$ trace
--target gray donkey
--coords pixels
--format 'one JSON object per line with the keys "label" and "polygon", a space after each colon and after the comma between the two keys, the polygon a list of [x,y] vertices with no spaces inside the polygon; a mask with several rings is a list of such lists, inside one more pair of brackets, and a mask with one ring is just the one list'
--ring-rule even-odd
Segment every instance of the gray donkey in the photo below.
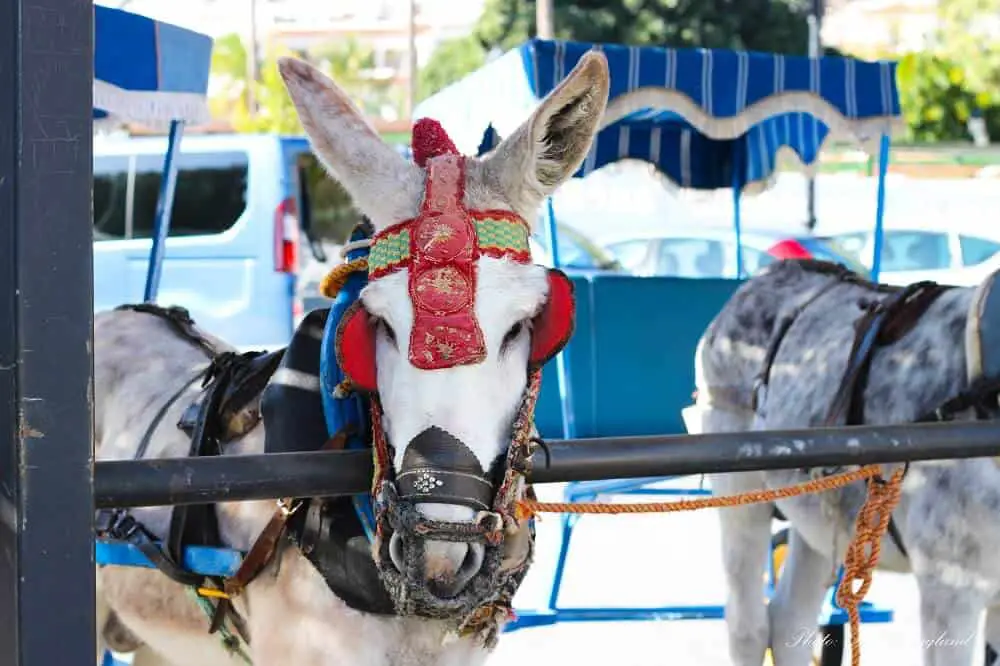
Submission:
{"label": "gray donkey", "polygon": [[[531,558],[533,531],[509,509],[530,490],[514,466],[524,465],[539,367],[565,343],[572,328],[572,291],[566,276],[531,263],[528,235],[537,205],[578,169],[593,142],[607,102],[609,77],[604,55],[588,53],[524,123],[489,154],[479,158],[459,156],[443,132],[425,129],[420,158],[407,162],[377,136],[345,94],[323,74],[300,60],[282,59],[279,69],[318,158],[348,191],[375,228],[368,265],[369,282],[336,331],[337,356],[354,389],[371,395],[377,474],[373,488],[376,527],[372,544],[342,528],[356,518],[321,500],[304,505],[270,501],[222,503],[178,522],[166,506],[128,512],[143,528],[119,530],[121,516],[108,520],[108,533],[135,537],[161,570],[110,566],[97,569],[99,647],[134,652],[134,666],[219,666],[250,661],[256,666],[475,666],[485,661]],[[304,405],[320,405],[319,343],[324,323],[307,318],[295,335],[316,348],[297,367],[291,345],[284,356],[245,356],[196,327],[182,312],[139,306],[98,313],[95,318],[95,424],[99,460],[176,457],[194,454],[234,456],[264,452],[278,422],[305,424],[308,408],[268,411],[267,395],[311,395]],[[176,534],[217,534],[220,545],[249,552],[228,600],[217,601],[218,580],[200,583],[177,567],[179,549],[157,550],[159,541],[173,545]],[[340,435],[312,441],[316,448],[343,443]],[[206,392],[196,381],[208,377]],[[278,441],[289,448],[302,442]]]}
{"label": "gray donkey", "polygon": [[[902,289],[872,284],[837,266],[808,259],[777,262],[741,286],[710,324],[699,343],[695,360],[697,395],[689,430],[705,433],[865,424],[894,424],[933,419],[934,411],[947,402],[945,418],[993,418],[997,415],[996,367],[1000,349],[995,331],[1000,314],[993,291],[996,273],[977,288],[952,288],[922,283]],[[887,571],[912,572],[918,582],[925,666],[970,666],[974,661],[979,621],[987,610],[986,643],[1000,646],[1000,618],[993,610],[1000,601],[1000,470],[992,459],[914,462],[906,469],[900,500],[882,544],[880,566]],[[768,557],[773,504],[720,509],[723,558],[728,590],[726,612],[731,660],[741,666],[759,666],[769,645],[776,666],[804,666],[810,662],[812,646],[796,637],[815,625],[822,600],[844,556],[865,491],[864,481],[840,489],[774,503],[791,524],[789,550],[774,598],[766,605],[760,588]],[[711,480],[718,495],[792,485],[835,470],[787,470],[716,475]],[[885,479],[898,466],[884,465]]]}

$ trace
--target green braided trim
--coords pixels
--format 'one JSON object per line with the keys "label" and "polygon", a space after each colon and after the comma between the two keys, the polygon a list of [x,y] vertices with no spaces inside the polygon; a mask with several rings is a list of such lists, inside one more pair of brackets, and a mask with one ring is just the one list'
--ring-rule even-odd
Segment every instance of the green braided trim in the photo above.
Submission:
{"label": "green braided trim", "polygon": [[381,237],[371,246],[368,259],[369,273],[387,270],[397,264],[404,262],[409,258],[410,236],[408,228],[404,230]]}
{"label": "green braided trim", "polygon": [[[521,223],[509,220],[487,218],[474,221],[480,248],[499,251],[522,253],[530,253],[527,230]],[[368,259],[369,273],[385,272],[410,259],[410,234],[408,228],[380,237],[371,247]]]}

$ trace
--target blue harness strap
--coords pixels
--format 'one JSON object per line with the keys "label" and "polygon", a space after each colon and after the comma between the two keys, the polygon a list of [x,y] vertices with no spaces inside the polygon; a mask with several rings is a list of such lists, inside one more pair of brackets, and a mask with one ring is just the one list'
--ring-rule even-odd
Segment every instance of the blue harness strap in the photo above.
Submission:
{"label": "blue harness strap", "polygon": [[[353,425],[355,434],[348,437],[346,447],[350,449],[365,449],[371,446],[371,426],[369,420],[369,400],[361,394],[353,392],[341,395],[337,388],[346,378],[336,359],[336,335],[338,326],[348,308],[357,301],[368,280],[366,271],[359,271],[349,275],[333,302],[326,324],[321,345],[320,368],[320,381],[323,409],[329,436],[341,431],[345,426]],[[356,513],[370,543],[374,537],[375,520],[370,494],[364,493],[352,497]],[[364,223],[356,226],[350,235],[349,243],[371,238],[371,229]],[[369,256],[369,247],[363,246],[352,249],[347,253],[346,260],[351,261]]]}

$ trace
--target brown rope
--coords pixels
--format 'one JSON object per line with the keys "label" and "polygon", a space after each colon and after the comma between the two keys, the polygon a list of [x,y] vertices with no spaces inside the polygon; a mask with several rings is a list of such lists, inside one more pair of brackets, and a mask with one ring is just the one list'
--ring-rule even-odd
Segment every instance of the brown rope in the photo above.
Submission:
{"label": "brown rope", "polygon": [[[898,468],[887,482],[878,476],[869,484],[865,502],[856,518],[855,534],[848,547],[844,562],[844,572],[836,593],[836,603],[848,613],[851,630],[851,666],[860,666],[860,626],[859,607],[872,584],[872,575],[879,558],[881,541],[887,530],[891,515],[900,498],[904,468]],[[855,589],[855,581],[860,581],[860,587]],[[878,469],[874,464],[871,468]]]}
{"label": "brown rope", "polygon": [[331,299],[335,298],[337,294],[351,274],[355,272],[366,271],[368,267],[367,259],[362,257],[351,261],[336,265],[324,276],[319,286],[319,292],[326,297]]}
{"label": "brown rope", "polygon": [[[881,540],[887,530],[890,517],[899,499],[904,468],[897,469],[887,483],[882,479],[878,465],[869,465],[859,469],[776,489],[754,491],[728,496],[667,502],[610,504],[593,502],[564,503],[521,500],[515,506],[518,520],[533,517],[539,513],[601,514],[607,515],[680,512],[711,508],[723,508],[767,502],[836,489],[864,479],[875,479],[868,486],[865,502],[857,517],[855,534],[848,547],[844,563],[844,574],[836,593],[836,603],[848,613],[851,630],[852,666],[860,666],[860,628],[859,607],[871,585],[873,572],[879,559]],[[364,257],[334,267],[323,279],[319,291],[329,298],[334,298],[351,273],[367,270],[368,264]],[[860,589],[854,590],[855,580],[861,582]]]}
{"label": "brown rope", "polygon": [[[607,515],[680,512],[710,508],[724,508],[766,502],[835,489],[863,479],[872,479],[868,486],[865,502],[856,519],[856,529],[845,556],[843,577],[836,593],[836,603],[848,613],[851,630],[851,642],[852,666],[860,666],[860,624],[859,607],[870,587],[873,573],[879,558],[881,540],[887,530],[890,517],[899,499],[904,468],[897,469],[889,481],[882,480],[879,465],[869,465],[859,469],[776,489],[753,491],[736,495],[690,500],[648,503],[563,503],[522,500],[517,505],[517,519],[530,518],[540,513],[603,514]],[[861,581],[860,589],[854,590],[854,581]],[[870,547],[866,555],[866,546]]]}
{"label": "brown rope", "polygon": [[700,499],[665,502],[635,503],[561,502],[541,502],[530,500],[521,500],[518,504],[518,519],[530,518],[539,513],[606,514],[672,513],[710,508],[722,508],[761,503],[840,488],[854,482],[879,475],[878,466],[868,466],[859,469],[776,489],[752,491],[735,495]]}

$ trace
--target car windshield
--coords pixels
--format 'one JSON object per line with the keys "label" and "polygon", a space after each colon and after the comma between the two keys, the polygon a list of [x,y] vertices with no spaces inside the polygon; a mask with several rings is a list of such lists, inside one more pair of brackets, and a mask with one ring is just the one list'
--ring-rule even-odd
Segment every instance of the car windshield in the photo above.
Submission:
{"label": "car windshield", "polygon": [[[557,238],[560,263],[563,267],[577,269],[620,270],[621,266],[615,258],[581,234],[570,228],[563,225],[557,225]],[[533,234],[533,240],[547,253],[549,252],[547,234],[543,231],[539,233]]]}
{"label": "car windshield", "polygon": [[830,237],[806,237],[797,239],[799,243],[811,254],[817,259],[839,263],[851,270],[863,276],[869,275],[870,270],[861,260],[857,253],[850,250]]}

